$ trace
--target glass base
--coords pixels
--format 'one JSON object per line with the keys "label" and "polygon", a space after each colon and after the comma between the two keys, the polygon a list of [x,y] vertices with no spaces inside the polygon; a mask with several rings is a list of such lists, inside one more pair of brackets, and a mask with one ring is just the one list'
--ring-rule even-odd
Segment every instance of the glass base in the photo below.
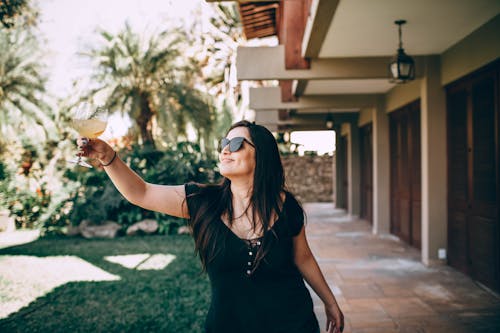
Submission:
{"label": "glass base", "polygon": [[68,160],[66,161],[69,163],[76,164],[81,166],[89,168],[93,168],[90,164],[80,158],[74,158],[76,159]]}

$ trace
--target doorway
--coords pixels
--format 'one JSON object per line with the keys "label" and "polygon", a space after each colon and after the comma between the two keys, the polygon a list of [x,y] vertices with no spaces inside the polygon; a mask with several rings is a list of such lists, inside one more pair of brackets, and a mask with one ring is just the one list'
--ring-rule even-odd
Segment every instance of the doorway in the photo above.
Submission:
{"label": "doorway", "polygon": [[499,88],[500,61],[497,62],[447,87],[448,137],[448,263],[453,267],[469,275],[478,281],[495,290],[500,291],[500,266],[499,187],[499,139],[500,117],[499,112],[500,86]]}
{"label": "doorway", "polygon": [[420,101],[418,100],[395,111],[390,114],[390,149],[391,187],[391,201],[390,205],[391,213],[391,232],[409,244],[417,248],[421,249],[421,160],[420,123]]}

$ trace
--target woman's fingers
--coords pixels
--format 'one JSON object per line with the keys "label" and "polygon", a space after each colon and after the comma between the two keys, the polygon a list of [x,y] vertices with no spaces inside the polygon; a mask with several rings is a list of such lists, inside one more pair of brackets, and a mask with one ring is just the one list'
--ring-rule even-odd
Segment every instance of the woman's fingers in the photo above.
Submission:
{"label": "woman's fingers", "polygon": [[[107,157],[112,150],[112,149],[107,143],[99,139],[77,138],[77,143],[79,150],[79,155],[85,157],[92,159],[101,160]],[[97,164],[93,166],[96,167],[101,164]],[[100,163],[97,160],[96,163]]]}
{"label": "woman's fingers", "polygon": [[326,331],[328,333],[334,333],[336,328],[335,322],[332,320],[327,320]]}
{"label": "woman's fingers", "polygon": [[89,140],[86,138],[78,138],[77,141],[77,145],[79,150],[78,153],[79,156],[87,156],[88,154],[88,146]]}
{"label": "woman's fingers", "polygon": [[326,327],[326,332],[329,333],[339,333],[343,332],[344,327],[343,320],[341,319],[337,321],[335,320],[327,320]]}
{"label": "woman's fingers", "polygon": [[80,149],[86,146],[87,146],[90,141],[90,139],[86,138],[82,138],[82,137],[77,139],[77,145]]}
{"label": "woman's fingers", "polygon": [[341,333],[342,333],[344,329],[344,324],[342,319],[341,321],[339,321],[336,325],[336,332]]}

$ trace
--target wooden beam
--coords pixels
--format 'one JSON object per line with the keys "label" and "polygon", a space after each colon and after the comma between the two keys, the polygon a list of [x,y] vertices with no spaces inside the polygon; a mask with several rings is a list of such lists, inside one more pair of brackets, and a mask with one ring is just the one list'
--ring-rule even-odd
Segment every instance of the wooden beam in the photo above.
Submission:
{"label": "wooden beam", "polygon": [[245,36],[247,39],[256,38],[260,38],[265,37],[272,36],[276,34],[276,30],[272,27],[264,30],[258,29],[260,30],[255,30],[245,31]]}
{"label": "wooden beam", "polygon": [[262,16],[257,18],[245,19],[243,19],[243,23],[246,25],[250,25],[254,24],[268,21],[273,23],[273,24],[275,23],[275,19],[271,16],[269,15],[265,15],[267,16]]}
{"label": "wooden beam", "polygon": [[246,30],[251,31],[255,31],[257,32],[261,30],[266,30],[270,28],[274,30],[275,30],[275,28],[273,24],[266,24],[262,25],[251,26]]}
{"label": "wooden beam", "polygon": [[278,3],[272,3],[274,4],[264,5],[253,5],[252,3],[252,6],[244,5],[240,4],[240,11],[241,15],[247,15],[251,13],[256,13],[269,10],[272,9],[277,9],[279,5]]}
{"label": "wooden beam", "polygon": [[286,1],[282,2],[283,12],[282,20],[284,32],[279,35],[280,44],[283,44],[285,48],[285,69],[309,69],[309,61],[302,57],[302,51],[301,53],[303,35],[304,35],[305,26],[308,14],[308,7],[307,9],[308,2],[305,0],[297,0],[293,1]]}

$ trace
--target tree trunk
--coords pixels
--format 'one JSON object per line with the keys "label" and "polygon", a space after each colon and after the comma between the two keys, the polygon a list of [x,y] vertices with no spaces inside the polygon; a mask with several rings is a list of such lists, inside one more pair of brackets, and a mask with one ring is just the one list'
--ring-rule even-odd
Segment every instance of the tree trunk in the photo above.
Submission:
{"label": "tree trunk", "polygon": [[150,107],[149,100],[149,95],[146,93],[141,93],[140,97],[141,103],[141,109],[140,114],[136,122],[140,130],[140,134],[142,141],[143,145],[150,145],[155,148],[155,144],[152,132],[152,119],[154,114]]}

